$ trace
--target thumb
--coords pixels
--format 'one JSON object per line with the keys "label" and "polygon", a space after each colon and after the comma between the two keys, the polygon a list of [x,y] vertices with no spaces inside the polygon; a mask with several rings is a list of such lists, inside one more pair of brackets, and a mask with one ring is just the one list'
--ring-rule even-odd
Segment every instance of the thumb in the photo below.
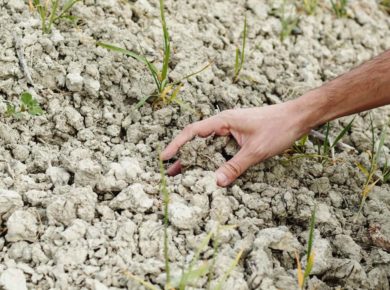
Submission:
{"label": "thumb", "polygon": [[254,162],[253,158],[251,158],[247,151],[243,148],[231,159],[222,165],[216,172],[217,180],[218,185],[224,187],[228,185],[238,178],[241,174],[249,168]]}

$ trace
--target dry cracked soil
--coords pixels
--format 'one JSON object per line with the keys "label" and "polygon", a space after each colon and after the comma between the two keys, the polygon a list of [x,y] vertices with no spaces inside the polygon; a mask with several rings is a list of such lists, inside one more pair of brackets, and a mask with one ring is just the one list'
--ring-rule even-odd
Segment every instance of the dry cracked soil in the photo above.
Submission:
{"label": "dry cracked soil", "polygon": [[[135,60],[97,46],[96,41],[103,41],[140,52],[157,62],[162,58],[162,38],[158,0],[83,0],[70,10],[76,21],[57,23],[51,34],[41,34],[39,15],[28,10],[27,0],[0,0],[0,286],[7,290],[42,289],[145,289],[139,283],[129,278],[125,271],[136,275],[162,289],[166,280],[163,250],[163,217],[158,152],[187,124],[213,115],[222,110],[243,107],[263,106],[293,98],[390,48],[390,18],[374,0],[349,0],[346,18],[337,19],[331,9],[330,1],[321,1],[315,15],[307,16],[298,6],[288,5],[287,11],[299,17],[298,27],[284,41],[280,41],[281,24],[279,14],[282,1],[252,0],[225,0],[211,1],[167,0],[165,6],[173,53],[170,66],[172,79],[178,79],[213,60],[212,67],[186,82],[179,95],[185,106],[171,105],[159,108],[148,102],[137,111],[133,105],[146,95],[153,93],[154,84],[146,68]],[[211,286],[215,287],[241,249],[243,255],[223,286],[229,290],[264,289],[298,289],[295,252],[301,257],[304,265],[310,217],[313,206],[317,208],[314,245],[315,262],[307,285],[307,289],[390,289],[390,185],[378,183],[369,194],[361,215],[357,215],[361,190],[365,180],[355,163],[369,164],[371,142],[370,115],[376,128],[375,135],[378,141],[381,128],[390,121],[390,107],[384,107],[356,115],[352,128],[342,140],[358,150],[354,153],[336,149],[334,162],[320,162],[316,159],[278,156],[251,168],[231,186],[224,188],[217,187],[213,170],[238,149],[231,141],[214,137],[189,143],[181,152],[186,170],[181,174],[167,179],[170,196],[168,237],[172,280],[176,281],[206,236],[220,225],[235,225],[222,229],[218,237],[219,245]],[[45,111],[41,117],[24,113],[18,118],[5,118],[6,102],[17,103],[22,91],[30,91]],[[236,46],[240,45],[243,19],[247,14],[248,32],[246,62],[237,83],[232,82]],[[32,77],[30,82],[20,67],[15,37]],[[331,135],[335,134],[353,118],[348,117],[332,122]],[[199,263],[213,258],[213,244],[209,243],[202,251]],[[207,277],[202,277],[186,289],[207,289]],[[380,163],[382,167],[389,156],[390,138],[386,139]],[[315,150],[315,139],[306,143],[307,150]]]}

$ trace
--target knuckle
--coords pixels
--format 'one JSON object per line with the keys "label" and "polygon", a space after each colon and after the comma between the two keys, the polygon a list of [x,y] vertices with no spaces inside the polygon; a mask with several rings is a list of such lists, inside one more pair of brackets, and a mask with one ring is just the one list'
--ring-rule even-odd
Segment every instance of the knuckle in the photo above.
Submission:
{"label": "knuckle", "polygon": [[192,133],[194,129],[194,125],[193,123],[188,125],[183,129],[183,132],[187,134],[192,134]]}
{"label": "knuckle", "polygon": [[227,171],[231,178],[232,177],[236,177],[240,175],[241,175],[242,171],[242,167],[236,162],[232,161],[225,163],[225,167]]}

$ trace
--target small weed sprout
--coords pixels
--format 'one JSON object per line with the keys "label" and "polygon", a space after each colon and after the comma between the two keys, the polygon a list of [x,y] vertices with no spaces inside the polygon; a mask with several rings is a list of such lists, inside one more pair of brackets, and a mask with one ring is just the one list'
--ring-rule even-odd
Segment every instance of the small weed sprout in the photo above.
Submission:
{"label": "small weed sprout", "polygon": [[323,156],[322,161],[327,160],[330,156],[333,160],[334,158],[334,149],[339,141],[344,137],[351,128],[354,120],[356,118],[353,118],[342,130],[336,137],[334,141],[332,142],[329,134],[330,132],[330,124],[329,122],[326,124],[325,139],[322,144],[320,142],[318,145],[318,155],[319,155]]}
{"label": "small weed sprout", "polygon": [[384,166],[381,170],[382,176],[377,176],[377,172],[380,168],[378,164],[380,156],[382,152],[387,132],[387,125],[383,126],[381,134],[379,140],[378,146],[376,146],[374,128],[373,123],[371,117],[371,152],[369,152],[370,162],[369,168],[367,168],[363,165],[357,162],[357,166],[359,169],[366,177],[361,193],[361,200],[358,215],[361,211],[369,193],[370,193],[376,184],[380,181],[384,183],[388,181],[390,177],[390,169],[386,159]]}
{"label": "small weed sprout", "polygon": [[247,37],[247,17],[245,16],[243,29],[242,36],[242,44],[241,49],[237,47],[236,50],[235,62],[234,71],[234,75],[233,82],[237,82],[238,80],[239,75],[243,67],[245,60],[245,52]]}
{"label": "small weed sprout", "polygon": [[332,8],[338,19],[339,18],[346,17],[347,15],[347,11],[346,9],[348,4],[348,0],[330,0],[331,2]]}
{"label": "small weed sprout", "polygon": [[290,161],[301,158],[317,158],[321,162],[327,162],[330,160],[334,160],[334,152],[337,145],[340,141],[347,133],[351,129],[354,119],[354,117],[342,130],[336,137],[332,142],[330,135],[330,128],[331,126],[329,122],[324,126],[326,127],[325,131],[324,140],[319,142],[317,149],[317,153],[306,153],[306,144],[308,140],[308,135],[305,135],[295,142],[291,149],[287,150],[286,153],[297,153],[288,159]]}
{"label": "small weed sprout", "polygon": [[289,15],[287,15],[286,10],[286,5],[287,1],[285,0],[284,0],[281,7],[279,15],[281,23],[281,26],[280,39],[282,42],[291,34],[293,30],[297,28],[299,22],[299,18]]}
{"label": "small weed sprout", "polygon": [[7,108],[5,114],[6,117],[12,117],[19,118],[21,117],[23,112],[26,112],[33,116],[39,116],[43,114],[44,113],[43,109],[39,106],[38,102],[32,96],[29,92],[23,92],[20,97],[19,104],[18,106],[15,105],[8,102],[7,103]]}
{"label": "small weed sprout", "polygon": [[156,93],[152,95],[143,97],[136,105],[136,109],[142,107],[148,99],[152,97],[166,105],[168,104],[175,103],[183,105],[180,99],[177,98],[180,90],[183,85],[182,82],[187,79],[200,73],[207,69],[212,64],[210,63],[199,70],[183,77],[177,81],[170,82],[168,73],[171,54],[170,39],[165,17],[164,6],[164,1],[160,0],[160,15],[163,33],[163,49],[164,53],[161,72],[157,67],[144,56],[128,50],[112,45],[101,42],[97,42],[97,45],[113,51],[121,53],[133,58],[147,66],[156,86]]}
{"label": "small weed sprout", "polygon": [[52,29],[54,23],[55,23],[62,19],[67,19],[73,21],[76,19],[69,14],[70,9],[78,2],[82,0],[67,0],[62,6],[59,0],[29,0],[29,5],[31,12],[35,9],[37,10],[39,15],[41,19],[41,26],[43,33],[50,33]]}
{"label": "small weed sprout", "polygon": [[[184,269],[183,273],[178,281],[172,281],[170,271],[168,240],[168,231],[169,221],[168,217],[169,213],[168,211],[169,205],[169,192],[167,188],[167,182],[163,163],[161,159],[160,159],[159,163],[161,178],[160,188],[163,200],[164,224],[164,256],[165,262],[166,282],[163,289],[170,290],[185,290],[200,278],[208,274],[208,289],[210,290],[211,281],[213,277],[213,270],[215,266],[216,256],[218,252],[218,243],[220,228],[222,227],[217,227],[216,233],[211,232],[203,239],[186,269]],[[241,250],[234,259],[225,273],[219,280],[216,286],[211,290],[222,290],[223,285],[226,280],[234,269],[238,264],[244,250]],[[214,239],[213,256],[211,264],[207,261],[196,267],[199,263],[201,254],[208,246],[212,238]],[[124,271],[124,274],[129,278],[139,283],[149,290],[157,290],[161,288],[155,286],[139,277],[134,275],[128,271]],[[224,226],[221,228],[228,228],[233,226]]]}
{"label": "small weed sprout", "polygon": [[312,248],[313,246],[314,237],[315,217],[316,210],[314,208],[311,215],[310,226],[308,241],[306,256],[307,254],[307,262],[306,266],[305,271],[302,270],[302,266],[298,255],[296,252],[297,272],[297,276],[299,288],[302,290],[304,289],[307,278],[309,277],[312,270],[314,264],[315,254]]}
{"label": "small weed sprout", "polygon": [[308,15],[313,15],[315,12],[317,8],[318,4],[318,0],[303,0],[303,5],[304,9]]}
{"label": "small weed sprout", "polygon": [[390,13],[390,0],[382,0],[380,3],[381,8],[382,8],[388,13]]}

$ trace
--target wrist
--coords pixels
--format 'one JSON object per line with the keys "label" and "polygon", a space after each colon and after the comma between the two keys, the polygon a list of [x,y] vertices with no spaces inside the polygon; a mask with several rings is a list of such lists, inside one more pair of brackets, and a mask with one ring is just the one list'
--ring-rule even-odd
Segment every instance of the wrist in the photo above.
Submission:
{"label": "wrist", "polygon": [[299,121],[302,128],[307,133],[312,129],[317,127],[333,119],[332,112],[330,105],[330,101],[327,93],[321,88],[313,90],[306,93],[300,97],[292,101],[296,109],[300,115]]}

